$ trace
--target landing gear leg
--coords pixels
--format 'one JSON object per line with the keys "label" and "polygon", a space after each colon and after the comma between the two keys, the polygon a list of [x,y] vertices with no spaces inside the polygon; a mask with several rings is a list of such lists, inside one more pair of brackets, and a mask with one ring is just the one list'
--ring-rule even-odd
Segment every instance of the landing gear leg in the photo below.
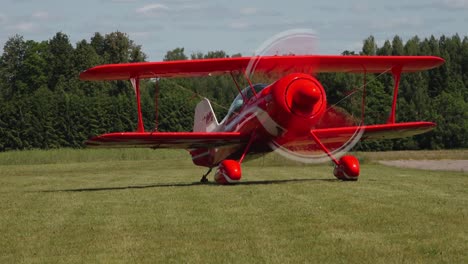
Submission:
{"label": "landing gear leg", "polygon": [[228,159],[224,160],[219,164],[214,176],[214,179],[216,183],[224,185],[227,184],[234,184],[240,181],[242,175],[241,168],[241,164],[246,155],[250,148],[256,136],[253,133],[250,139],[246,146],[242,155],[238,161],[234,160],[230,160]]}
{"label": "landing gear leg", "polygon": [[208,178],[207,177],[212,170],[212,168],[209,168],[209,169],[202,177],[200,181],[202,183],[206,183],[208,182]]}
{"label": "landing gear leg", "polygon": [[359,162],[357,158],[353,156],[349,155],[344,156],[337,160],[334,156],[323,144],[320,140],[315,134],[313,130],[310,131],[312,138],[315,142],[330,158],[334,162],[335,166],[334,171],[334,176],[339,179],[346,181],[356,181],[358,178],[360,173]]}

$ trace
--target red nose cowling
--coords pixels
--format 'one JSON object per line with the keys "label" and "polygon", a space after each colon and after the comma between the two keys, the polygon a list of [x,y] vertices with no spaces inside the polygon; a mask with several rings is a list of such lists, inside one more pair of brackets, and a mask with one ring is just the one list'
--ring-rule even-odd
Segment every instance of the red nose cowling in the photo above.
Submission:
{"label": "red nose cowling", "polygon": [[313,79],[308,79],[300,78],[292,81],[289,85],[286,91],[286,102],[292,113],[300,116],[307,117],[313,116],[321,106],[320,101],[322,94],[321,90],[314,81]]}
{"label": "red nose cowling", "polygon": [[267,109],[270,115],[275,122],[291,135],[297,137],[301,135],[308,136],[312,127],[318,122],[325,111],[327,103],[325,91],[319,81],[314,77],[310,75],[302,73],[294,73],[283,77],[271,85],[272,102]]}

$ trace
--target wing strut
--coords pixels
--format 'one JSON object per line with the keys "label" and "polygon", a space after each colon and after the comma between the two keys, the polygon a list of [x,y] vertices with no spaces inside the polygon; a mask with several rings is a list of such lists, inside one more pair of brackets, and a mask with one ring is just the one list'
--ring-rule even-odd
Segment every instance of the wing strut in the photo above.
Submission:
{"label": "wing strut", "polygon": [[240,159],[239,160],[239,164],[242,163],[242,162],[250,148],[253,142],[256,138],[256,134],[254,133],[253,132],[248,142]]}
{"label": "wing strut", "polygon": [[159,122],[159,90],[160,92],[159,85],[159,78],[157,78],[155,82],[155,102],[155,126],[154,131],[158,132]]}
{"label": "wing strut", "polygon": [[140,79],[138,78],[131,78],[131,82],[136,94],[136,99],[138,115],[138,125],[137,132],[145,132],[144,127],[143,121],[141,108],[140,89]]}
{"label": "wing strut", "polygon": [[244,74],[244,75],[246,79],[247,80],[251,90],[256,98],[257,98],[257,94],[249,77],[245,71]]}
{"label": "wing strut", "polygon": [[392,68],[392,73],[394,81],[394,89],[393,96],[392,107],[390,115],[387,123],[395,123],[396,117],[396,106],[398,94],[400,79],[402,71],[402,67],[401,65]]}
{"label": "wing strut", "polygon": [[235,84],[238,91],[242,98],[243,98],[244,102],[247,102],[247,99],[244,94],[243,94],[241,89],[232,72],[230,72],[230,74]]}
{"label": "wing strut", "polygon": [[368,72],[364,71],[364,79],[362,99],[361,114],[361,123],[364,124],[365,115],[365,111],[366,95],[367,77],[367,73]]}
{"label": "wing strut", "polygon": [[314,130],[311,130],[310,133],[314,142],[326,153],[333,162],[334,163],[338,166],[340,164],[338,160],[335,157],[330,151],[321,141],[316,135],[314,132]]}

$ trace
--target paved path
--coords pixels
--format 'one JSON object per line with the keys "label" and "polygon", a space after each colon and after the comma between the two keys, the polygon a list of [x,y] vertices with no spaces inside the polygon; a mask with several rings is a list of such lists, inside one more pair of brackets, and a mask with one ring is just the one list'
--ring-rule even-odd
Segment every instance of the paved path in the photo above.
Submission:
{"label": "paved path", "polygon": [[412,168],[430,170],[436,170],[455,171],[464,172],[468,173],[468,160],[389,160],[385,161],[379,161],[379,163],[390,166],[402,167],[407,168]]}

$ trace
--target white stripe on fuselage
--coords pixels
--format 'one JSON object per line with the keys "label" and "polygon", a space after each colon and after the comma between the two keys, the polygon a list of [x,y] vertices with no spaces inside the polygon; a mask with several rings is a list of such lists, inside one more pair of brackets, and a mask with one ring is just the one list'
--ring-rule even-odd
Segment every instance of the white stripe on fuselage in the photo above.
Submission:
{"label": "white stripe on fuselage", "polygon": [[[256,102],[247,109],[239,114],[227,124],[223,125],[228,120],[223,120],[219,127],[217,128],[221,130],[211,132],[238,132],[241,127],[247,122],[252,119],[256,117],[268,133],[273,136],[280,136],[282,132],[285,132],[286,130],[274,121],[272,117],[258,105],[261,102]],[[230,155],[239,150],[242,146],[242,144],[238,144],[236,148],[235,145],[224,146],[212,148],[214,151],[214,153],[209,151],[200,154],[192,158],[192,160],[208,155],[214,155],[214,159],[213,163],[217,163],[223,160]],[[247,115],[251,115],[247,117]]]}
{"label": "white stripe on fuselage", "polygon": [[193,160],[206,156],[210,154],[210,153],[211,152],[208,151],[204,152],[195,156],[192,156],[192,160]]}
{"label": "white stripe on fuselage", "polygon": [[[252,119],[256,117],[268,133],[273,136],[280,136],[280,133],[287,131],[281,126],[265,111],[257,104],[250,106],[248,110],[243,112],[237,116],[231,121],[226,126],[224,130],[227,131],[237,132],[243,125]],[[252,115],[246,118],[250,113]],[[241,119],[242,123],[238,123]]]}

